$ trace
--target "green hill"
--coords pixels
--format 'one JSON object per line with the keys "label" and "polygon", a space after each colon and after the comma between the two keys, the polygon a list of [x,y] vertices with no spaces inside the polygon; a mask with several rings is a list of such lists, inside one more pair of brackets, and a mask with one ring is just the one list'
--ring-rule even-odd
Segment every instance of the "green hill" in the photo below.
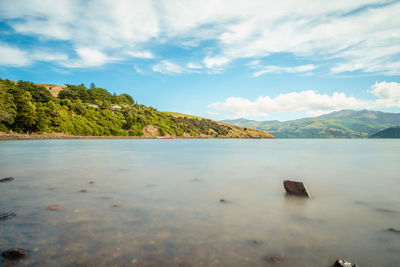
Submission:
{"label": "green hill", "polygon": [[400,138],[400,126],[395,126],[397,127],[391,127],[383,130],[377,133],[370,136],[370,138]]}
{"label": "green hill", "polygon": [[366,138],[375,133],[389,127],[400,125],[400,113],[388,113],[377,111],[373,111],[363,110],[359,111],[351,110],[343,110],[312,118],[306,118],[295,120],[282,122],[278,121],[256,121],[243,119],[233,120],[225,120],[224,122],[245,127],[252,127],[267,131],[279,138]]}
{"label": "green hill", "polygon": [[269,133],[260,130],[244,128],[189,115],[159,111],[154,108],[139,104],[128,94],[111,94],[105,89],[96,87],[93,83],[88,89],[83,85],[68,85],[64,86],[52,85],[40,85],[23,81],[16,82],[0,78],[0,132],[50,134],[61,133],[66,135],[89,136],[137,136],[154,137],[158,136],[171,137],[215,137],[238,138],[274,138]]}

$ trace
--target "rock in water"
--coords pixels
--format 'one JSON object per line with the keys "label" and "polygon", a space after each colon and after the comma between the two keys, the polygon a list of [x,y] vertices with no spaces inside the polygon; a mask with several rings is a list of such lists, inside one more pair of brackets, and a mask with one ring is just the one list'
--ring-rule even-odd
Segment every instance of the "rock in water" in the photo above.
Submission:
{"label": "rock in water", "polygon": [[337,267],[357,267],[357,265],[342,259],[338,259],[335,263],[334,266]]}
{"label": "rock in water", "polygon": [[4,178],[0,179],[0,182],[9,182],[14,180],[14,178],[12,177],[6,177],[8,178]]}
{"label": "rock in water", "polygon": [[0,220],[3,220],[11,218],[16,216],[17,215],[13,212],[0,212]]}
{"label": "rock in water", "polygon": [[285,257],[284,256],[276,255],[268,255],[264,257],[264,260],[271,263],[280,263],[284,261],[285,261]]}
{"label": "rock in water", "polygon": [[386,229],[386,231],[400,234],[400,230],[393,228],[390,228]]}
{"label": "rock in water", "polygon": [[48,206],[48,210],[53,211],[59,211],[63,210],[63,207],[61,205],[57,204],[53,204],[53,205]]}
{"label": "rock in water", "polygon": [[285,189],[287,194],[290,195],[301,196],[306,197],[310,197],[310,196],[304,184],[301,182],[286,180],[283,183]]}
{"label": "rock in water", "polygon": [[3,252],[2,253],[2,257],[9,260],[18,260],[23,258],[27,256],[27,250],[20,248],[12,248],[7,250]]}

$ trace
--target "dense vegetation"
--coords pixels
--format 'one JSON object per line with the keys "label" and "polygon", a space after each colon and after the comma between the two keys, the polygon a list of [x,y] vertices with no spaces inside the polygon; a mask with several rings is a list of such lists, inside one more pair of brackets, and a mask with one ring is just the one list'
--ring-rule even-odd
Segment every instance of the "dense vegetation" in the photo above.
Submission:
{"label": "dense vegetation", "polygon": [[377,133],[370,136],[370,138],[400,138],[400,126],[395,126],[397,127],[391,127],[383,130]]}
{"label": "dense vegetation", "polygon": [[[88,89],[83,85],[68,85],[58,93],[57,97],[53,96],[48,89],[43,86],[23,81],[16,82],[0,78],[0,132],[7,132],[11,131],[19,133],[35,133],[44,134],[61,133],[70,135],[93,136],[140,136],[144,135],[153,136],[209,136],[230,137],[232,132],[238,131],[238,127],[231,126],[206,119],[181,116],[174,116],[165,112],[158,111],[154,108],[138,104],[129,94],[110,94],[106,89],[96,87],[93,83]],[[259,136],[242,136],[245,137],[271,137],[268,133],[258,131]]]}
{"label": "dense vegetation", "polygon": [[343,110],[312,118],[307,118],[283,122],[277,121],[258,121],[242,119],[234,120],[226,120],[224,122],[245,127],[252,127],[267,131],[279,138],[366,138],[379,131],[392,126],[400,125],[400,113],[387,113],[376,111],[360,110],[362,111],[347,110]]}

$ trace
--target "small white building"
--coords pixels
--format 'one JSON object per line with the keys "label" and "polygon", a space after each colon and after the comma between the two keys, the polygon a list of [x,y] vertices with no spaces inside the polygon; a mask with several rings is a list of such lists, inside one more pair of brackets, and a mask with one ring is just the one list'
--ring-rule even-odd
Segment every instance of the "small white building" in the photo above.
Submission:
{"label": "small white building", "polygon": [[110,110],[115,111],[116,109],[120,109],[123,108],[119,105],[110,105]]}

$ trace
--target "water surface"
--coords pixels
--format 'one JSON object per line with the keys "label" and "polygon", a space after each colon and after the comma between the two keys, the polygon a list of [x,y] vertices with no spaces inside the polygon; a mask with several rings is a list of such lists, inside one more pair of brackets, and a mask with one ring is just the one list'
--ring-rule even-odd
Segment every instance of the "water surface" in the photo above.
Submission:
{"label": "water surface", "polygon": [[[6,141],[0,142],[0,177],[15,176],[15,181],[0,184],[0,212],[15,212],[17,217],[0,221],[0,251],[12,247],[22,247],[30,250],[30,257],[16,264],[23,266],[261,266],[275,265],[266,261],[263,257],[273,255],[285,257],[280,266],[329,266],[338,258],[345,258],[364,266],[400,266],[400,234],[384,230],[391,227],[400,230],[400,140],[207,140],[58,140]],[[311,200],[285,196],[282,183],[286,178],[305,182],[311,194]],[[48,211],[47,206],[58,203],[65,208],[61,211]],[[220,203],[221,197],[229,202]]]}

